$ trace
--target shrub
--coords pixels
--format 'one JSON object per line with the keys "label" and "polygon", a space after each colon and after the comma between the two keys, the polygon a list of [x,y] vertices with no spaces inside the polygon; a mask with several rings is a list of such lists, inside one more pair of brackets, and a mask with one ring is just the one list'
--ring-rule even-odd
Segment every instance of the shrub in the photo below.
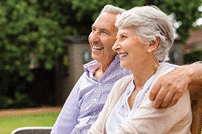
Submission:
{"label": "shrub", "polygon": [[184,56],[184,60],[185,64],[189,64],[197,61],[202,61],[202,50],[198,49],[200,50],[194,50],[189,53],[185,53]]}
{"label": "shrub", "polygon": [[9,98],[6,96],[4,96],[0,95],[0,109],[4,109],[8,107],[9,105]]}
{"label": "shrub", "polygon": [[24,93],[20,93],[18,92],[16,93],[15,94],[15,99],[14,106],[12,107],[18,108],[33,107],[34,105],[34,103],[31,99],[28,94]]}

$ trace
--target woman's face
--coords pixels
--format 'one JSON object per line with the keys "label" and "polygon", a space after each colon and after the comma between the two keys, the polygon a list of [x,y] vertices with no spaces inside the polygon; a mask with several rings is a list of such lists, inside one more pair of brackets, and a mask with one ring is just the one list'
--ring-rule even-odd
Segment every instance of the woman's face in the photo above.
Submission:
{"label": "woman's face", "polygon": [[134,69],[134,67],[140,65],[141,62],[145,62],[147,58],[148,54],[148,45],[143,43],[140,39],[135,33],[134,31],[134,27],[126,27],[128,28],[119,29],[118,32],[117,36],[117,40],[114,45],[113,48],[114,51],[119,55],[120,59],[120,66],[129,70]]}

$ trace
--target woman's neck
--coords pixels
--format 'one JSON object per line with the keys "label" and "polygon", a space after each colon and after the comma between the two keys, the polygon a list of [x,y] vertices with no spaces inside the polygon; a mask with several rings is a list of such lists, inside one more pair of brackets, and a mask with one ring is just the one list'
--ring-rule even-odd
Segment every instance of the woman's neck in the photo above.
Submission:
{"label": "woman's neck", "polygon": [[156,73],[157,69],[158,69],[159,63],[158,61],[153,61],[155,62],[146,62],[145,64],[141,64],[134,68],[133,71],[131,71],[133,74],[134,79],[134,83],[137,89],[142,89],[144,85],[149,78]]}

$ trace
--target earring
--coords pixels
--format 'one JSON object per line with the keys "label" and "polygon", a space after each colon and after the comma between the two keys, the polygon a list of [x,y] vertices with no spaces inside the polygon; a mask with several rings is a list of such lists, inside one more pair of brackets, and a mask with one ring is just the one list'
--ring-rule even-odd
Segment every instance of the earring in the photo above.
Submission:
{"label": "earring", "polygon": [[148,50],[149,54],[151,50]]}

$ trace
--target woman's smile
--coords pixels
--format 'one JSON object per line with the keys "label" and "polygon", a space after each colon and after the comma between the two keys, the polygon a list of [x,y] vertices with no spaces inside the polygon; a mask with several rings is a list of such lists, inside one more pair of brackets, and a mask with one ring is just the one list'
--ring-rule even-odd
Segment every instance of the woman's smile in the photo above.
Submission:
{"label": "woman's smile", "polygon": [[126,53],[118,53],[118,54],[120,58],[120,60],[126,57],[127,57],[128,53],[124,52]]}

